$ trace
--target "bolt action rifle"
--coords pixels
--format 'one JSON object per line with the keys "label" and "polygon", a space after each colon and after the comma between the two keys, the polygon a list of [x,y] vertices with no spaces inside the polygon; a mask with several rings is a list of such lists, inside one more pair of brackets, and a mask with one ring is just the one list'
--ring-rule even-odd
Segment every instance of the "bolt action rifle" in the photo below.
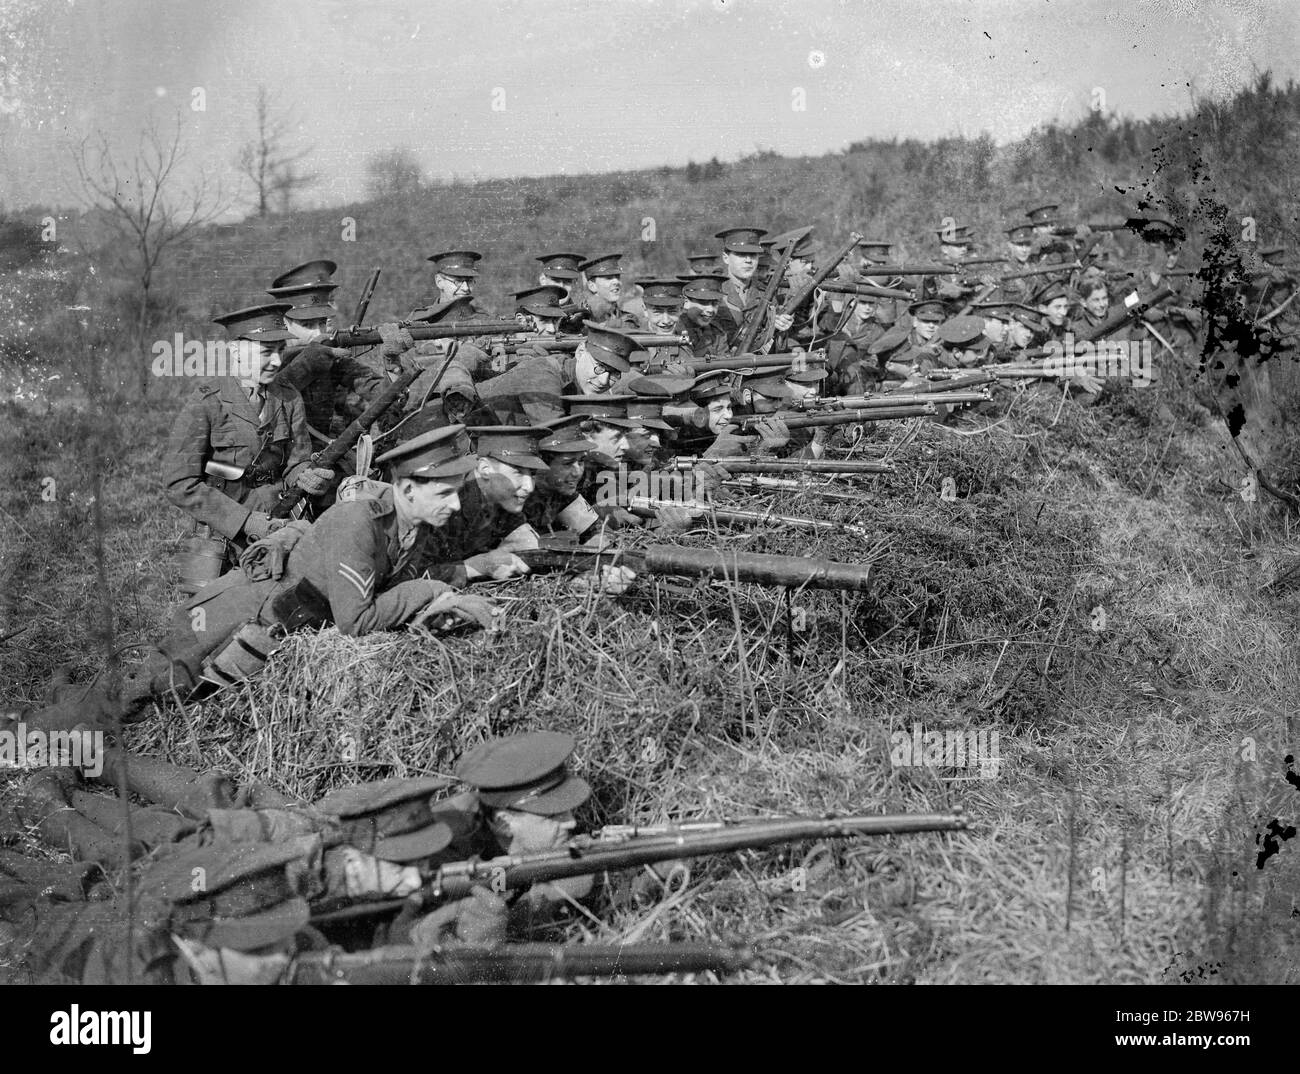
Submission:
{"label": "bolt action rifle", "polygon": [[[437,867],[422,888],[407,898],[372,901],[313,915],[313,922],[335,921],[378,914],[408,906],[417,913],[441,901],[468,897],[475,887],[486,887],[496,892],[523,889],[535,884],[578,876],[588,876],[663,862],[775,846],[802,841],[966,830],[969,822],[960,808],[947,813],[778,818],[737,824],[716,830],[674,832],[615,842],[576,837],[556,851],[453,863]],[[792,560],[816,566],[815,562],[794,557],[769,557],[727,553],[724,558]],[[844,568],[866,574],[854,565],[822,563],[822,567]],[[696,549],[669,549],[675,552],[710,552]],[[585,553],[611,560],[609,553]],[[735,581],[734,569],[728,576]],[[783,580],[776,584],[794,584]]]}

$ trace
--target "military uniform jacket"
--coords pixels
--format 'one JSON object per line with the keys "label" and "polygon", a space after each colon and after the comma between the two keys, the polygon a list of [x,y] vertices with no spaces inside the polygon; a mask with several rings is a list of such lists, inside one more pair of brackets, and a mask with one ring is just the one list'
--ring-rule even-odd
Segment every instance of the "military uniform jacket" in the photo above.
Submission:
{"label": "military uniform jacket", "polygon": [[[449,588],[439,581],[416,577],[416,564],[427,561],[427,545],[434,531],[422,526],[409,553],[403,557],[391,488],[386,488],[380,496],[336,504],[325,511],[291,550],[282,580],[250,582],[239,569],[209,583],[179,609],[173,624],[187,648],[197,644],[201,652],[213,652],[244,622],[256,618],[269,625],[275,622],[270,606],[273,599],[305,578],[328,603],[331,620],[341,633],[354,636],[400,627],[432,599]],[[205,629],[190,633],[198,620]],[[205,609],[202,618],[191,614],[198,608]]]}
{"label": "military uniform jacket", "polygon": [[357,395],[362,410],[387,386],[384,379],[376,370],[346,354],[318,343],[310,343],[292,356],[276,380],[293,388],[302,396],[307,423],[312,429],[326,437],[331,436],[331,424],[335,409],[336,392],[341,387]]}
{"label": "military uniform jacket", "polygon": [[[260,418],[242,385],[234,378],[226,378],[196,388],[173,425],[164,468],[164,488],[169,501],[229,540],[238,536],[252,510],[269,511],[280,494],[310,462],[311,448],[302,399],[296,390],[277,381],[265,388],[265,404]],[[243,479],[228,481],[204,473],[210,460],[245,470]]]}
{"label": "military uniform jacket", "polygon": [[[746,319],[762,305],[762,292],[753,284],[742,293],[735,280],[729,278],[722,286],[723,295],[715,322],[727,335],[728,346],[734,346],[741,336]],[[764,311],[761,316],[760,328],[752,345],[752,352],[757,352],[773,339],[773,329],[768,311]]]}
{"label": "military uniform jacket", "polygon": [[480,395],[483,401],[504,423],[534,425],[563,416],[565,412],[560,396],[574,393],[574,357],[567,355],[547,354],[526,359],[481,386]]}
{"label": "military uniform jacket", "polygon": [[724,357],[729,354],[728,332],[715,321],[706,326],[700,324],[687,314],[683,313],[678,319],[677,330],[686,332],[690,356],[701,359]]}

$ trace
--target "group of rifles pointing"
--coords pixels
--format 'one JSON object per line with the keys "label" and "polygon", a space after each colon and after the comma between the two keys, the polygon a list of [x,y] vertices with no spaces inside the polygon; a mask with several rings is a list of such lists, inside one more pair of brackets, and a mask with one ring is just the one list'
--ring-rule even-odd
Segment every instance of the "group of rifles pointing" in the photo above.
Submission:
{"label": "group of rifles pointing", "polygon": [[[618,553],[619,531],[653,529],[657,541],[710,520],[818,526],[818,520],[775,516],[761,500],[807,475],[884,473],[889,465],[848,456],[871,423],[912,418],[940,420],[989,398],[990,386],[1049,378],[1043,355],[1073,341],[1152,340],[1171,351],[1197,337],[1202,313],[1195,270],[1179,266],[1181,231],[1168,221],[1145,217],[1114,225],[1069,225],[1047,204],[1006,229],[1005,249],[980,255],[970,229],[945,219],[932,261],[897,261],[890,243],[854,236],[831,252],[815,252],[810,227],[772,236],[759,227],[729,227],[678,276],[641,279],[625,301],[620,255],[545,254],[508,318],[485,313],[472,295],[481,255],[460,249],[431,256],[436,297],[400,322],[362,325],[379,273],[373,274],[346,329],[334,303],[333,261],[312,260],[271,281],[271,302],[222,315],[235,373],[196,388],[173,427],[162,477],[167,497],[192,520],[178,562],[186,595],[169,632],[138,665],[85,686],[54,682],[44,703],[11,715],[46,734],[116,729],[169,698],[195,702],[254,675],[289,632],[332,624],[343,634],[498,625],[499,607],[471,591],[473,581],[516,578],[560,560],[584,566],[573,586],[618,596],[644,571],[828,588],[864,588],[858,565],[657,543],[635,557]],[[49,768],[28,780],[15,817],[75,859],[59,866],[0,849],[0,920],[43,923],[25,958],[37,979],[256,981],[484,979],[736,968],[737,951],[705,945],[614,951],[505,943],[589,894],[594,874],[635,865],[664,869],[690,856],[806,838],[963,828],[962,815],[722,821],[574,835],[574,814],[590,790],[567,766],[575,741],[557,733],[535,732],[480,743],[462,756],[455,777],[383,780],[344,789],[311,804],[114,748],[97,781],[129,796],[115,799],[66,769]],[[1241,295],[1260,308],[1294,293],[1292,270],[1278,248],[1264,250]],[[632,494],[632,474],[676,473],[677,497]],[[1075,371],[1054,387],[1090,401],[1102,385]],[[134,867],[134,888],[104,897],[106,875]],[[1121,266],[1117,234],[1136,234],[1138,265]]]}

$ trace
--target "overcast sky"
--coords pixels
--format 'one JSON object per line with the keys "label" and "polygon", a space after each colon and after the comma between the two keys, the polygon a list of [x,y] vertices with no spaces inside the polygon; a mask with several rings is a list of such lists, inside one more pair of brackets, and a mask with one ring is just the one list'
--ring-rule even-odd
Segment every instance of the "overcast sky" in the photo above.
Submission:
{"label": "overcast sky", "polygon": [[[70,203],[68,145],[98,128],[120,147],[132,147],[150,115],[169,121],[180,110],[196,167],[234,182],[233,158],[252,130],[255,88],[265,84],[298,120],[299,145],[316,147],[310,164],[323,175],[308,202],[327,205],[363,197],[366,157],[389,146],[411,147],[431,174],[485,177],[613,170],[737,157],[761,147],[792,155],[835,151],[858,139],[988,133],[1004,143],[1045,120],[1080,117],[1101,90],[1106,110],[1138,117],[1186,110],[1190,90],[1217,96],[1270,67],[1281,79],[1297,76],[1300,6],[1296,0],[754,0],[141,0],[0,0],[0,201],[10,210],[36,202]],[[205,111],[191,109],[194,88],[203,89]]]}

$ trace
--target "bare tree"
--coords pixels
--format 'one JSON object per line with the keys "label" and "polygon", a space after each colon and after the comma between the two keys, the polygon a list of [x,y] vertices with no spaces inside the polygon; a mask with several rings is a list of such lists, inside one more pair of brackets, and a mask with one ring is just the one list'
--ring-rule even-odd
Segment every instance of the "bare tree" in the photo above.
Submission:
{"label": "bare tree", "polygon": [[[174,130],[164,133],[153,119],[146,127],[132,156],[116,156],[103,130],[82,139],[73,155],[79,195],[89,207],[96,210],[127,247],[139,290],[136,329],[140,338],[145,337],[159,264],[165,253],[187,242],[197,230],[228,209],[219,182],[213,182],[202,168],[189,186],[182,189],[177,172],[183,172],[187,154],[181,138],[181,119],[177,115]],[[147,363],[139,363],[141,395],[146,394],[150,378]]]}
{"label": "bare tree", "polygon": [[368,158],[366,165],[367,178],[366,185],[369,195],[373,198],[401,196],[418,192],[426,182],[419,159],[412,149],[405,147],[397,147],[375,154]]}
{"label": "bare tree", "polygon": [[288,114],[280,111],[265,86],[258,86],[255,103],[257,131],[256,137],[241,148],[236,164],[240,172],[252,181],[257,203],[257,216],[265,216],[271,209],[272,203],[281,213],[289,210],[297,193],[315,183],[319,177],[318,173],[301,171],[299,165],[314,150],[312,146],[296,151],[290,148],[293,120]]}

